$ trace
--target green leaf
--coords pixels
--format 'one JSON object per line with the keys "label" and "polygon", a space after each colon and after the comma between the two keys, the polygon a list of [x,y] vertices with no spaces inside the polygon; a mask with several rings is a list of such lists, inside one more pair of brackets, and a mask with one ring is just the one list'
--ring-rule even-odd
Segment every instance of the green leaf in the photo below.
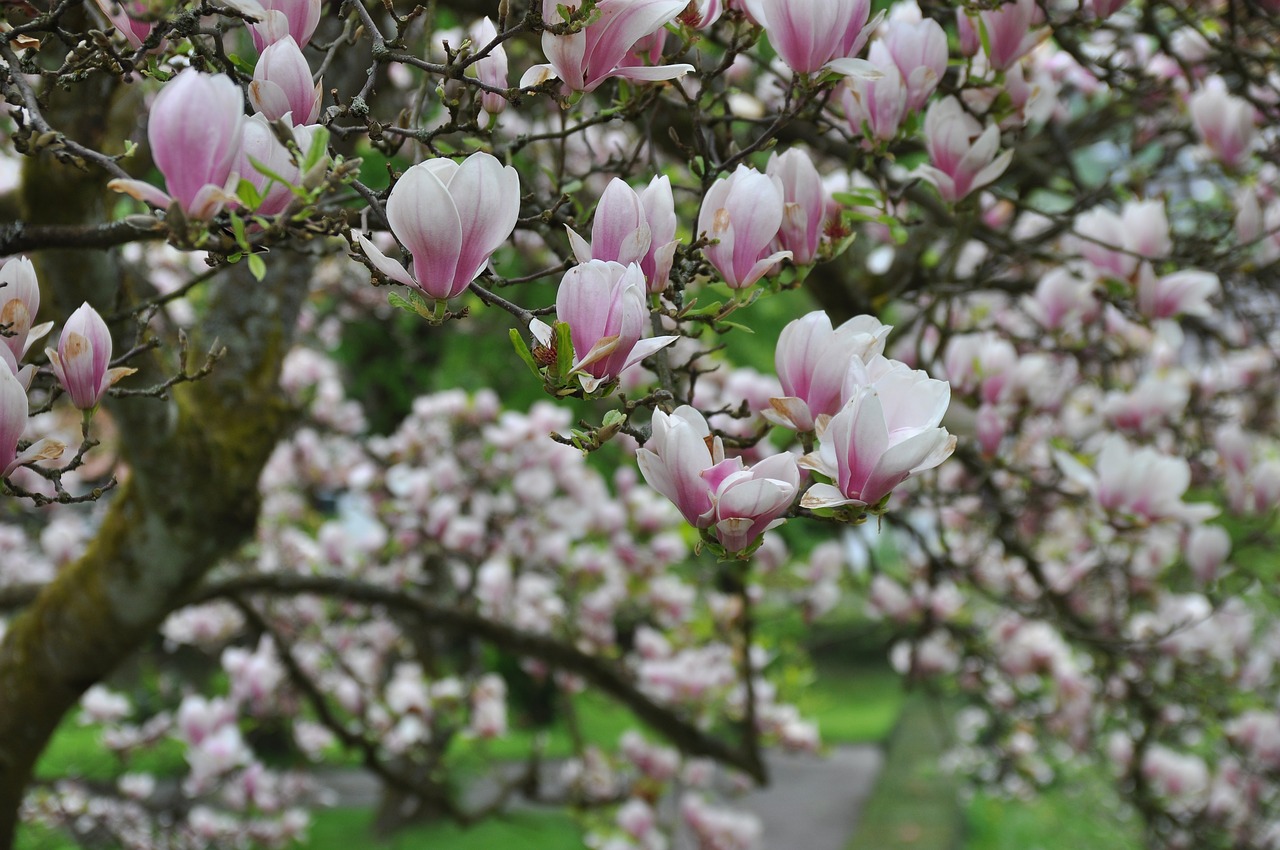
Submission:
{"label": "green leaf", "polygon": [[[255,170],[274,181],[288,187],[294,184],[292,182],[272,170],[264,164],[253,157],[249,157],[249,161]],[[263,187],[265,189],[270,187]]]}
{"label": "green leaf", "polygon": [[265,278],[266,271],[265,263],[260,255],[256,254],[252,254],[248,256],[248,268],[256,280],[261,281]]}
{"label": "green leaf", "polygon": [[836,192],[832,194],[832,199],[843,205],[852,206],[877,207],[880,202],[880,197],[877,193],[867,191],[863,192]]}
{"label": "green leaf", "polygon": [[602,428],[614,428],[619,427],[626,422],[627,418],[626,414],[619,410],[615,409],[611,409],[604,416],[602,422]]}
{"label": "green leaf", "polygon": [[529,368],[536,378],[542,379],[542,375],[521,333],[516,329],[512,328],[509,332],[509,335],[517,354],[521,359]]}
{"label": "green leaf", "polygon": [[747,326],[736,322],[728,321],[721,321],[717,323],[717,327],[726,328],[737,329],[750,334],[756,333],[753,329]]}
{"label": "green leaf", "polygon": [[305,154],[301,170],[304,174],[327,156],[330,133],[325,127],[317,126],[313,131],[310,145]]}
{"label": "green leaf", "polygon": [[247,240],[244,222],[236,213],[232,212],[230,218],[236,243],[242,248],[248,251],[250,247]]}
{"label": "green leaf", "polygon": [[257,189],[253,184],[242,178],[239,182],[236,191],[237,196],[249,209],[256,209],[262,203],[262,198]]}
{"label": "green leaf", "polygon": [[387,300],[390,306],[412,313],[416,315],[421,315],[419,307],[409,300],[394,292],[388,294]]}
{"label": "green leaf", "polygon": [[561,377],[568,376],[572,370],[574,355],[574,349],[572,344],[570,327],[567,323],[556,321],[554,325],[557,362],[557,374]]}

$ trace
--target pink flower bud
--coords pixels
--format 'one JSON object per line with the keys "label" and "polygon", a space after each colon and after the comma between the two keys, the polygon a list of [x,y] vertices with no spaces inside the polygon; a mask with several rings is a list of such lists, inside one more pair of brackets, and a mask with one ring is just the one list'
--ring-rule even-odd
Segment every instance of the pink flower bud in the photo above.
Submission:
{"label": "pink flower bud", "polygon": [[[557,295],[556,310],[557,320],[568,324],[576,358],[573,369],[580,374],[583,387],[589,394],[602,384],[615,379],[624,371],[677,339],[674,335],[642,339],[647,324],[648,312],[645,306],[643,274],[636,263],[626,266],[613,262],[593,260],[568,270],[563,278]],[[539,322],[534,328],[535,334],[544,345],[550,343],[549,328]]]}
{"label": "pink flower bud", "polygon": [[256,49],[261,52],[269,45],[291,36],[300,48],[306,47],[318,24],[321,14],[322,0],[259,0],[265,14],[261,15],[261,20],[249,29]]}
{"label": "pink flower bud", "polygon": [[[505,46],[499,44],[483,58],[476,61],[473,65],[478,79],[486,85],[504,89],[508,87],[508,62]],[[498,34],[492,20],[487,15],[474,23],[469,33],[473,53],[478,53],[496,40]],[[490,116],[496,116],[506,109],[507,101],[501,94],[486,92],[481,95],[481,104],[485,112]]]}
{"label": "pink flower bud", "polygon": [[736,553],[748,548],[767,530],[780,522],[779,517],[788,510],[799,488],[800,476],[795,457],[788,453],[770,456],[747,469],[739,457],[727,460],[702,472],[702,477],[711,488],[714,507],[713,524],[717,538],[727,552]]}
{"label": "pink flower bud", "polygon": [[924,122],[925,141],[932,165],[919,167],[920,175],[934,183],[943,199],[950,202],[958,201],[974,190],[992,182],[1004,172],[1012,158],[1012,150],[997,155],[1000,139],[999,129],[993,124],[984,128],[962,108],[953,96],[933,103],[926,114]]}
{"label": "pink flower bud", "polygon": [[868,367],[854,360],[846,393],[849,400],[819,434],[820,449],[802,458],[799,465],[828,477],[833,483],[811,485],[800,505],[813,509],[855,505],[875,506],[910,475],[935,467],[953,453],[957,440],[939,425],[951,399],[948,383],[930,378],[922,371],[912,370],[904,364],[876,357]]}
{"label": "pink flower bud", "polygon": [[704,248],[705,255],[732,290],[746,288],[761,278],[778,262],[791,256],[789,251],[770,253],[772,243],[782,225],[784,214],[783,192],[778,180],[765,175],[741,163],[732,175],[720,178],[707,190],[699,216],[697,232],[718,243]]}
{"label": "pink flower bud", "polygon": [[73,313],[64,326],[56,352],[51,349],[46,349],[52,368],[75,407],[86,411],[95,409],[113,382],[124,375],[113,374],[109,367],[112,351],[112,342],[108,328],[98,313],[86,302]]}
{"label": "pink flower bud", "polygon": [[1188,540],[1185,553],[1186,562],[1199,582],[1206,584],[1213,581],[1230,554],[1232,546],[1230,536],[1224,528],[1214,525],[1200,525],[1193,530]]}
{"label": "pink flower bud", "polygon": [[766,174],[780,182],[783,195],[783,220],[774,246],[791,253],[793,261],[801,266],[815,262],[822,237],[826,214],[826,194],[822,179],[809,156],[798,148],[790,148],[780,155],[776,151],[772,153],[766,167]]}
{"label": "pink flower bud", "polygon": [[956,15],[957,33],[960,51],[963,56],[974,57],[981,49],[981,41],[978,29],[971,14],[962,6],[956,9]]}
{"label": "pink flower bud", "polygon": [[1035,0],[1016,0],[992,10],[983,11],[979,13],[988,38],[988,59],[993,70],[1006,70],[1040,41],[1045,32],[1033,33],[1031,27],[1043,18]]}
{"label": "pink flower bud", "polygon": [[49,323],[32,327],[40,305],[40,291],[33,264],[25,257],[16,257],[5,262],[0,268],[0,325],[9,335],[0,338],[13,356],[14,365],[23,357],[33,342],[48,332],[53,324]]}
{"label": "pink flower bud", "polygon": [[707,528],[712,522],[713,510],[710,488],[701,473],[725,460],[721,438],[711,436],[710,429],[701,413],[689,406],[679,406],[671,415],[657,409],[653,414],[651,439],[637,453],[637,461],[642,474],[649,486],[666,496],[677,508],[691,525],[700,528]]}
{"label": "pink flower bud", "polygon": [[264,49],[254,70],[253,80],[249,86],[249,97],[254,109],[273,122],[289,115],[294,126],[314,123],[319,114],[321,102],[321,84],[312,82],[310,69],[303,53],[291,36],[287,36]]}
{"label": "pink flower bud", "polygon": [[1228,93],[1226,85],[1220,77],[1215,76],[1208,79],[1203,87],[1190,96],[1188,103],[1191,116],[1197,131],[1205,145],[1229,168],[1238,168],[1247,160],[1256,137],[1253,106],[1247,101]]}
{"label": "pink flower bud", "polygon": [[801,432],[814,430],[817,416],[835,414],[841,409],[845,378],[854,359],[865,362],[882,353],[890,328],[869,315],[854,317],[834,330],[825,311],[815,311],[788,324],[779,336],[775,357],[776,369],[785,397],[770,400],[772,409],[763,412],[768,420]]}
{"label": "pink flower bud", "polygon": [[387,215],[393,234],[413,254],[413,274],[383,254],[363,234],[356,237],[370,262],[386,277],[415,288],[432,298],[445,300],[460,295],[481,272],[497,248],[511,235],[520,211],[520,190],[517,172],[486,152],[475,152],[460,164],[442,157],[409,167],[392,188],[387,204]]}
{"label": "pink flower bud", "polygon": [[241,139],[244,116],[241,90],[224,74],[209,75],[188,68],[166,84],[153,103],[148,128],[148,137],[156,166],[165,177],[168,195],[138,180],[112,180],[110,187],[161,207],[166,207],[175,199],[189,217],[202,220],[213,218],[231,198],[227,190]]}
{"label": "pink flower bud", "polygon": [[[301,181],[300,170],[288,148],[281,143],[263,115],[254,115],[244,122],[242,144],[237,158],[236,169],[241,178],[253,185],[264,196],[255,211],[262,215],[276,215],[287,207],[294,196],[290,188]],[[309,146],[310,128],[296,127],[295,134],[300,150],[305,152]],[[255,163],[290,182],[284,184],[260,171]]]}
{"label": "pink flower bud", "polygon": [[61,443],[47,439],[39,441],[20,454],[17,450],[18,443],[27,425],[29,409],[26,389],[10,369],[0,367],[0,477],[7,477],[19,467],[37,460],[60,457],[64,448]]}
{"label": "pink flower bud", "polygon": [[887,65],[877,57],[877,46],[882,44],[904,81],[907,89],[907,108],[912,111],[920,110],[946,74],[948,58],[946,34],[940,25],[932,19],[926,18],[919,21],[891,20],[884,28],[880,42],[872,47],[871,62],[882,71]]}
{"label": "pink flower bud", "polygon": [[639,261],[650,251],[651,233],[639,195],[621,179],[614,178],[607,186],[596,208],[592,228],[592,241],[589,245],[570,229],[569,234],[577,262],[584,263],[592,259],[616,262],[625,266]]}
{"label": "pink flower bud", "polygon": [[873,54],[871,60],[882,72],[880,78],[848,77],[841,89],[841,102],[850,131],[856,135],[867,134],[870,138],[882,141],[893,140],[908,114],[908,90],[896,66],[881,63],[875,55],[878,44],[872,47]]}
{"label": "pink flower bud", "polygon": [[872,28],[867,26],[871,5],[870,0],[746,0],[746,5],[752,17],[760,23],[777,53],[793,71],[803,74],[813,74],[833,59],[854,57],[861,50]]}
{"label": "pink flower bud", "polygon": [[650,247],[640,262],[650,293],[659,293],[666,290],[677,244],[677,221],[670,179],[666,174],[652,178],[649,184],[639,195],[651,236]]}
{"label": "pink flower bud", "polygon": [[[616,76],[641,81],[672,80],[694,70],[692,65],[642,66],[633,52],[640,41],[656,32],[682,12],[688,4],[687,0],[599,0],[594,19],[577,33],[559,35],[544,31],[542,37],[543,50],[550,63],[531,67],[521,79],[521,87],[531,87],[552,78],[559,78],[569,90],[590,92],[611,76]],[[562,23],[557,11],[562,6],[574,11],[580,5],[576,0],[561,3],[549,2],[543,4],[543,19],[549,25]]]}

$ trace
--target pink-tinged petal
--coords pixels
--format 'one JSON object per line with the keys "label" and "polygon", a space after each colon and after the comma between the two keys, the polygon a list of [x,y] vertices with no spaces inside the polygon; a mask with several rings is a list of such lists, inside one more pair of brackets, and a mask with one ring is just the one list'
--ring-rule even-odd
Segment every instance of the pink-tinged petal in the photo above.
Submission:
{"label": "pink-tinged petal", "polygon": [[735,288],[745,288],[752,285],[771,271],[776,264],[793,256],[791,251],[778,251],[763,258],[750,267]]}
{"label": "pink-tinged petal", "polygon": [[760,411],[761,415],[769,422],[801,433],[814,430],[814,423],[808,406],[801,398],[791,397],[771,398],[769,402],[771,407]]}
{"label": "pink-tinged petal", "polygon": [[644,82],[653,82],[677,79],[696,70],[693,65],[682,63],[677,64],[650,66],[626,66],[615,69],[610,76],[619,77]]}
{"label": "pink-tinged petal", "polygon": [[[597,6],[600,18],[585,29],[590,67],[587,82],[588,86],[603,79],[617,68],[639,40],[653,33],[677,16],[688,4],[679,0],[601,0]],[[629,73],[635,68],[629,67],[624,70]]]}
{"label": "pink-tinged petal", "polygon": [[701,476],[708,486],[713,492],[717,491],[728,478],[734,475],[743,473],[745,465],[741,457],[732,457],[724,460],[702,471]]}
{"label": "pink-tinged petal", "polygon": [[[605,359],[611,355],[618,349],[620,340],[617,334],[596,339],[586,354],[572,366],[574,371],[581,371]],[[599,375],[603,378],[616,377],[613,375]]]}
{"label": "pink-tinged petal", "polygon": [[262,0],[261,6],[269,12],[261,22],[252,26],[250,30],[257,51],[263,51],[266,46],[290,36],[296,41],[299,47],[306,47],[320,20],[322,9],[322,0]]}
{"label": "pink-tinged petal", "polygon": [[880,79],[884,76],[884,72],[867,60],[861,59],[844,57],[834,59],[824,65],[826,69],[846,77],[872,81]]}
{"label": "pink-tinged petal", "polygon": [[180,202],[188,213],[192,212],[197,195],[205,185],[226,186],[240,144],[243,115],[242,96],[239,87],[226,75],[210,75],[187,69],[165,85],[153,103],[148,126],[148,136],[154,162],[165,177],[169,194]]}
{"label": "pink-tinged petal", "polygon": [[[918,434],[899,444],[891,447],[880,456],[864,482],[859,495],[870,504],[875,504],[915,471],[931,468],[949,456],[948,445],[954,446],[954,442],[945,429],[932,429]],[[932,465],[925,465],[930,458],[937,458]]]}
{"label": "pink-tinged petal", "polygon": [[981,188],[992,182],[1002,175],[1008,167],[1013,157],[1013,150],[1006,150],[994,159],[991,163],[979,170],[972,180],[970,190]]}
{"label": "pink-tinged petal", "polygon": [[401,264],[384,255],[373,243],[361,234],[357,233],[355,237],[366,257],[376,269],[390,280],[418,289],[418,284]]}
{"label": "pink-tinged petal", "polygon": [[634,344],[620,372],[640,363],[658,351],[676,342],[680,338],[677,336],[660,336],[640,340]]}
{"label": "pink-tinged petal", "polygon": [[757,478],[767,478],[789,486],[794,490],[799,488],[800,476],[798,469],[796,456],[788,452],[783,452],[763,459],[755,464],[751,469],[753,475]]}
{"label": "pink-tinged petal", "polygon": [[612,260],[625,265],[639,262],[648,251],[651,237],[650,231],[640,199],[636,192],[622,180],[614,178],[607,186],[598,203],[592,225],[592,256],[597,259]]}
{"label": "pink-tinged petal", "polygon": [[828,432],[823,439],[832,441],[839,473],[837,484],[846,495],[874,502],[864,491],[866,479],[872,472],[877,461],[889,447],[889,437],[879,396],[874,390],[865,390],[832,418]]}
{"label": "pink-tinged petal", "polygon": [[[207,220],[213,218],[223,209],[227,207],[235,207],[239,205],[238,198],[232,193],[227,191],[224,187],[213,184],[206,184],[197,192],[187,209],[187,213],[190,218],[198,220]],[[231,178],[238,176],[233,172]]]}
{"label": "pink-tinged petal", "polygon": [[[521,89],[534,88],[551,79],[560,79],[559,75],[552,64],[539,64],[531,67],[523,74],[518,84]],[[544,39],[549,35],[544,32]]]}
{"label": "pink-tinged petal", "polygon": [[449,189],[438,177],[435,169],[419,164],[407,169],[394,187],[387,202],[387,217],[393,233],[408,249],[413,257],[414,276],[420,289],[435,298],[442,299],[456,296],[454,284],[463,243],[463,225]]}
{"label": "pink-tinged petal", "polygon": [[493,253],[509,238],[519,217],[520,201],[519,177],[514,168],[502,165],[496,158],[484,152],[477,152],[468,157],[459,167],[448,185],[462,228],[462,250],[457,262],[457,276],[454,282],[455,294],[462,291],[481,272]]}
{"label": "pink-tinged petal", "polygon": [[[566,35],[557,35],[547,32],[542,33],[542,47],[553,73],[549,75],[539,72],[536,76],[544,79],[553,75],[559,78],[570,90],[579,91],[586,87],[587,41],[586,30]],[[521,82],[522,88],[540,66],[536,66],[526,73]]]}
{"label": "pink-tinged petal", "polygon": [[783,221],[783,198],[781,186],[776,179],[744,166],[739,166],[733,177],[734,184],[728,202],[735,238],[733,262],[736,271],[740,277],[756,263],[777,235]]}
{"label": "pink-tinged petal", "polygon": [[859,499],[846,497],[842,492],[833,485],[820,483],[811,485],[801,500],[800,507],[811,510],[829,509],[849,505],[865,506],[867,503]]}
{"label": "pink-tinged petal", "polygon": [[108,182],[107,189],[122,193],[163,210],[169,207],[173,199],[165,192],[142,180],[117,178]]}
{"label": "pink-tinged petal", "polygon": [[17,451],[17,445],[27,425],[29,407],[26,391],[9,368],[0,368],[0,463],[4,468],[3,475],[7,476],[11,471]]}
{"label": "pink-tinged petal", "polygon": [[592,245],[585,240],[571,228],[567,225],[565,225],[571,249],[574,255],[575,260],[579,263],[584,263],[589,262],[592,258]]}
{"label": "pink-tinged petal", "polygon": [[939,194],[944,201],[953,202],[959,199],[956,190],[956,184],[949,175],[934,167],[927,165],[920,165],[915,169],[918,176],[932,183],[938,190]]}

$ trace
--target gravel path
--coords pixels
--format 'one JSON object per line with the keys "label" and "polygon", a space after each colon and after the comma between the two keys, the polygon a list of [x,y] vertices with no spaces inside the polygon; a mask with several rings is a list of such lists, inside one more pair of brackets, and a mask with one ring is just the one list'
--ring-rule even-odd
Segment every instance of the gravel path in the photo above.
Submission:
{"label": "gravel path", "polygon": [[[845,850],[854,832],[863,806],[870,794],[883,765],[884,751],[877,744],[836,746],[824,757],[771,754],[768,758],[771,782],[769,786],[732,799],[731,806],[755,812],[763,821],[764,833],[760,846],[769,850]],[[348,769],[323,773],[316,777],[319,784],[330,791],[335,805],[356,807],[375,806],[379,800],[380,786],[372,776],[362,771]],[[478,800],[487,798],[492,791],[482,787],[471,790]],[[547,765],[549,778],[558,773],[558,765]],[[673,850],[690,850],[691,846],[677,842]]]}

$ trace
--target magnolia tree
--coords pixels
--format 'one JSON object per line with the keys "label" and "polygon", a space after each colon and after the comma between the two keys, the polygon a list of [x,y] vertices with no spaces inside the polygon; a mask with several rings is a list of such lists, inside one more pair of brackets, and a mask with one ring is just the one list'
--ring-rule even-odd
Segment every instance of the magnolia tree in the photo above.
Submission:
{"label": "magnolia tree", "polygon": [[[296,0],[32,2],[7,5],[0,38],[4,130],[0,286],[0,847],[26,822],[55,827],[86,843],[137,847],[280,846],[305,839],[317,762],[356,759],[386,787],[385,815],[480,819],[518,796],[579,809],[590,847],[658,849],[678,833],[701,848],[753,847],[761,825],[725,804],[717,775],[766,782],[765,748],[820,749],[819,730],[794,708],[796,648],[759,630],[770,612],[864,608],[892,628],[891,662],[908,678],[966,697],[953,764],[974,780],[1023,795],[1098,763],[1155,847],[1280,847],[1280,631],[1271,618],[1275,511],[1280,501],[1274,275],[1280,254],[1276,1],[975,0],[966,4],[857,0],[624,0],[401,4]],[[574,745],[550,780],[535,745],[517,776],[507,764],[482,800],[457,782],[524,713],[560,714]],[[120,768],[109,781],[35,775],[33,766],[64,717],[93,725]],[[573,696],[585,689],[626,707],[638,727],[612,743],[579,734]],[[724,348],[772,354],[772,375],[738,366]]]}

